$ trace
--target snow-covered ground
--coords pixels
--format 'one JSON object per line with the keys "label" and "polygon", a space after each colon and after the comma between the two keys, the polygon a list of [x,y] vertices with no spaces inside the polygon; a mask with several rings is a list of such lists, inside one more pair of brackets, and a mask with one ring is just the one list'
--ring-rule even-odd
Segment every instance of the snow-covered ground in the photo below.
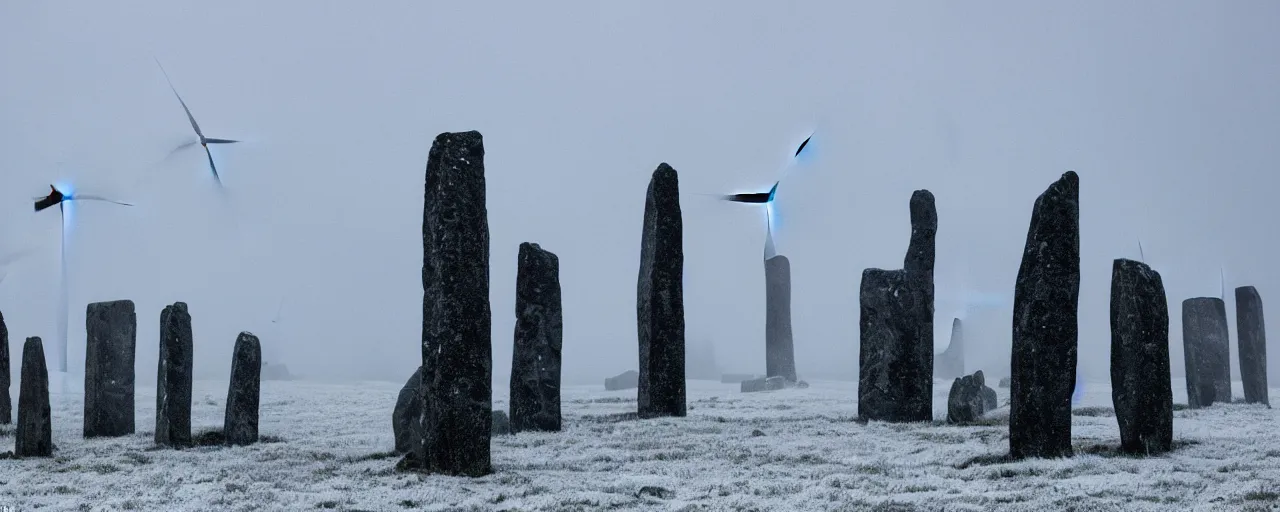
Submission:
{"label": "snow-covered ground", "polygon": [[[955,427],[938,424],[856,424],[856,383],[814,381],[811,388],[744,394],[734,385],[705,381],[689,381],[689,417],[620,421],[615,415],[635,411],[635,390],[607,392],[600,386],[567,387],[563,393],[564,432],[494,437],[492,454],[495,473],[480,479],[396,473],[390,417],[400,385],[388,383],[333,384],[267,381],[262,384],[261,433],[271,441],[248,447],[159,450],[152,447],[155,389],[137,390],[137,435],[113,439],[82,439],[82,399],[74,394],[53,396],[55,458],[0,461],[0,510],[146,510],[150,511],[333,510],[403,511],[408,510],[688,510],[776,511],[865,510],[1271,510],[1280,508],[1280,409],[1232,404],[1175,412],[1176,451],[1163,457],[1140,459],[1113,455],[1120,441],[1116,419],[1104,410],[1112,404],[1106,383],[1086,383],[1073,424],[1075,458],[1004,463],[989,459],[1007,452],[1007,426],[995,420],[988,426]],[[196,431],[221,427],[227,382],[196,381],[192,422]],[[934,416],[943,418],[948,383],[937,383]],[[12,449],[12,426],[3,426],[0,450]],[[1175,403],[1186,403],[1183,381],[1174,381]],[[495,388],[495,408],[506,409],[506,390]],[[1008,389],[997,389],[1002,404],[1008,400]]]}

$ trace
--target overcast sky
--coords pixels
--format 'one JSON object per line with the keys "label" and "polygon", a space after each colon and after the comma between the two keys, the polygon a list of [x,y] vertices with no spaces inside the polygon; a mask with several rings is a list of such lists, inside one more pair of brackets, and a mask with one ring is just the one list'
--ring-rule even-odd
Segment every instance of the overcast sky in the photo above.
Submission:
{"label": "overcast sky", "polygon": [[[0,15],[0,254],[31,248],[31,255],[5,268],[0,294],[16,368],[25,336],[57,337],[59,219],[56,209],[33,215],[30,202],[56,180],[74,182],[77,190],[135,202],[136,208],[86,202],[75,207],[70,241],[71,369],[83,371],[85,304],[128,297],[138,304],[138,378],[154,379],[159,312],[168,302],[187,301],[194,317],[197,375],[225,378],[236,333],[245,329],[261,335],[265,358],[314,377],[405,379],[420,362],[421,218],[426,154],[439,132],[480,130],[486,146],[495,383],[509,379],[518,244],[530,240],[559,255],[564,304],[564,381],[591,383],[637,366],[636,285],[645,186],[655,166],[666,161],[679,171],[684,221],[687,341],[713,343],[722,371],[763,372],[763,218],[757,210],[700,195],[769,188],[799,140],[816,127],[813,159],[793,169],[778,190],[778,251],[792,258],[794,343],[801,377],[854,378],[857,372],[859,279],[866,267],[900,268],[909,236],[908,201],[913,189],[929,188],[938,200],[936,346],[946,346],[952,316],[969,315],[970,365],[1007,375],[1012,290],[1035,197],[1068,169],[1081,179],[1080,368],[1087,376],[1109,378],[1109,278],[1114,257],[1139,258],[1139,236],[1149,262],[1163,274],[1170,302],[1173,369],[1182,370],[1180,310],[1183,298],[1219,295],[1223,268],[1236,362],[1233,287],[1257,285],[1271,318],[1280,318],[1275,226],[1280,124],[1280,3],[1267,1],[1007,2],[474,2],[281,0],[201,2],[3,2]],[[245,141],[213,149],[228,194],[218,195],[198,146],[165,156],[194,135],[152,57],[160,59],[207,135]]]}

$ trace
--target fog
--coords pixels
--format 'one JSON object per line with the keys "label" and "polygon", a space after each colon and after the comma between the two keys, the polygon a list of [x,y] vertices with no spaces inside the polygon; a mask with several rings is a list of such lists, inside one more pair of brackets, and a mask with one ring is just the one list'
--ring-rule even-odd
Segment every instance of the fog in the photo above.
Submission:
{"label": "fog", "polygon": [[[132,208],[100,203],[74,204],[69,242],[71,371],[83,372],[85,304],[128,297],[138,304],[138,379],[153,382],[160,310],[176,300],[189,303],[194,320],[196,377],[226,378],[234,337],[243,329],[261,335],[265,359],[312,378],[405,380],[420,361],[422,200],[426,155],[436,133],[475,129],[484,134],[490,245],[494,383],[505,387],[511,362],[517,248],[530,240],[559,255],[564,308],[563,381],[589,384],[637,366],[636,287],[645,186],[655,166],[668,161],[681,175],[687,340],[711,345],[720,372],[761,372],[764,368],[763,213],[703,195],[769,189],[804,136],[816,129],[812,158],[791,169],[777,191],[777,250],[791,259],[796,362],[801,377],[854,379],[858,371],[858,284],[864,267],[901,268],[909,236],[908,199],[915,188],[934,192],[938,211],[935,346],[945,349],[953,316],[965,317],[970,369],[1008,374],[1013,287],[1035,197],[1064,172],[1075,169],[1081,180],[1080,372],[1088,378],[1108,379],[1111,260],[1140,256],[1162,273],[1169,299],[1172,367],[1181,372],[1181,300],[1220,294],[1224,274],[1235,361],[1234,286],[1256,285],[1271,319],[1280,318],[1274,227],[1280,128],[1280,4],[1272,2],[843,2],[509,2],[154,2],[6,2],[0,5],[0,255],[30,249],[29,255],[0,269],[0,308],[8,325],[15,372],[24,337],[41,335],[53,359],[59,295],[59,212],[32,213],[31,200],[62,180],[82,191],[136,203]],[[213,148],[227,193],[219,194],[198,146],[165,156],[194,135],[153,58],[160,60],[207,135],[245,141]],[[1272,349],[1270,369],[1276,381],[1280,351]]]}

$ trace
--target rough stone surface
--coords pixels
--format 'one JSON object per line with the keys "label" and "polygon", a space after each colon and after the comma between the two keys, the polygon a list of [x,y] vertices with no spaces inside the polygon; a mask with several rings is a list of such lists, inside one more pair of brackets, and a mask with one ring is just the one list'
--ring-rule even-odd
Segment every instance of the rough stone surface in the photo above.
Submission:
{"label": "rough stone surface", "polygon": [[0,315],[0,424],[11,424],[13,415],[10,391],[11,383],[10,364],[10,359],[8,341],[8,333],[2,312]]}
{"label": "rough stone surface", "polygon": [[1111,342],[1111,375],[1113,403],[1121,437],[1121,449],[1129,453],[1154,455],[1171,450],[1173,435],[1173,405],[1169,350],[1169,322],[1167,298],[1160,274],[1143,263],[1126,259],[1116,259],[1113,263],[1110,310]]}
{"label": "rough stone surface", "polygon": [[136,316],[134,304],[130,299],[88,304],[86,316],[86,356],[83,437],[115,437],[133,434],[135,430],[135,386]]}
{"label": "rough stone surface", "polygon": [[933,280],[937,218],[933,194],[926,190],[916,190],[909,202],[912,234],[902,270],[865,269],[863,273],[860,289],[860,328],[858,414],[862,419],[901,422],[932,420],[934,287]]}
{"label": "rough stone surface", "polygon": [[987,409],[987,403],[984,396],[985,380],[983,373],[979,370],[972,375],[966,375],[954,380],[948,396],[948,406],[947,423],[960,424],[971,423],[981,418]]}
{"label": "rough stone surface", "polygon": [[561,362],[563,331],[558,257],[536,244],[522,243],[519,248],[516,290],[516,320],[510,388],[510,424],[512,432],[533,431],[559,431],[561,427]]}
{"label": "rough stone surface", "polygon": [[512,429],[512,424],[510,419],[506,412],[498,410],[494,410],[491,414],[491,429],[492,435],[507,435],[515,433]]}
{"label": "rough stone surface", "polygon": [[999,407],[998,398],[995,390],[988,386],[983,386],[982,395],[985,410],[990,411]]}
{"label": "rough stone surface", "polygon": [[628,370],[614,377],[605,378],[605,389],[609,391],[613,391],[637,388],[639,380],[639,373],[634,370]]}
{"label": "rough stone surface", "polygon": [[1267,359],[1265,326],[1262,299],[1254,286],[1244,286],[1235,289],[1239,366],[1246,403],[1260,403],[1269,405],[1267,381]]}
{"label": "rough stone surface", "polygon": [[773,391],[785,389],[790,381],[781,376],[772,376],[746,380],[740,382],[740,392],[746,392]]}
{"label": "rough stone surface", "polygon": [[240,332],[234,346],[228,397],[226,403],[224,421],[224,435],[226,445],[249,445],[257,442],[259,437],[259,412],[261,381],[261,348],[259,338],[248,332]]}
{"label": "rough stone surface", "polygon": [[1078,304],[1080,280],[1079,176],[1069,171],[1037,198],[1034,205],[1021,264],[1015,283],[1011,367],[1010,454],[1013,458],[1040,457],[1046,458],[1071,456],[1071,398],[1075,387],[1078,337]]}
{"label": "rough stone surface", "polygon": [[652,174],[646,197],[641,245],[641,259],[638,278],[637,327],[639,346],[638,415],[643,418],[666,416],[684,417],[687,412],[685,370],[685,323],[683,299],[683,248],[682,219],[677,171],[663,162]]}
{"label": "rough stone surface", "polygon": [[766,375],[782,377],[793,383],[797,380],[795,362],[791,320],[791,270],[788,257],[781,255],[764,260],[766,289],[766,317],[765,321],[766,355]]}
{"label": "rough stone surface", "polygon": [[1225,305],[1222,299],[1215,297],[1200,297],[1183,300],[1182,317],[1185,371],[1189,408],[1207,407],[1217,402],[1230,403],[1232,396],[1229,363],[1229,335]]}
{"label": "rough stone surface", "polygon": [[423,267],[422,364],[424,368],[420,428],[422,443],[414,451],[423,472],[477,477],[492,473],[490,444],[492,427],[492,347],[489,268],[490,262],[483,138],[478,131],[438,134],[428,154],[424,192],[423,235]]}
{"label": "rough stone surface", "polygon": [[420,365],[407,381],[400,391],[392,415],[392,424],[395,447],[395,451],[399,453],[406,453],[411,451],[414,445],[421,442],[421,434],[417,431],[419,418],[421,417],[421,405],[422,369]]}
{"label": "rough stone surface", "polygon": [[183,447],[192,445],[191,419],[193,364],[193,340],[191,318],[186,303],[178,302],[163,309],[160,320],[160,343],[157,378],[156,414],[154,438],[156,445]]}
{"label": "rough stone surface", "polygon": [[52,432],[48,374],[42,342],[39,337],[26,338],[23,350],[18,407],[18,419],[15,434],[15,445],[14,456],[19,457],[47,457],[52,455]]}
{"label": "rough stone surface", "polygon": [[955,379],[965,375],[964,352],[964,340],[962,322],[959,318],[953,319],[949,345],[942,353],[937,356],[935,363],[935,377],[945,379]]}

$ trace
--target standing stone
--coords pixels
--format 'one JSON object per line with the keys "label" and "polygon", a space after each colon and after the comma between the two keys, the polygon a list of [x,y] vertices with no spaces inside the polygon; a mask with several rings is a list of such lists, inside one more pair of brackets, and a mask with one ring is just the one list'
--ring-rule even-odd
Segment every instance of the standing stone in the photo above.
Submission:
{"label": "standing stone", "polygon": [[1015,283],[1011,366],[1010,455],[1015,458],[1038,457],[1048,458],[1071,456],[1071,401],[1076,379],[1078,332],[1078,304],[1080,280],[1079,223],[1079,182],[1076,173],[1069,171],[1037,198],[1034,205],[1021,264]]}
{"label": "standing stone", "polygon": [[1189,408],[1207,407],[1216,402],[1230,403],[1232,396],[1229,365],[1229,334],[1224,300],[1214,297],[1198,297],[1184,300],[1182,310],[1184,357]]}
{"label": "standing stone", "polygon": [[160,321],[160,343],[158,363],[155,430],[154,437],[156,445],[179,447],[190,446],[192,442],[191,425],[193,355],[193,338],[190,314],[186,302],[177,302],[162,309]]}
{"label": "standing stone", "polygon": [[0,313],[0,424],[11,424],[13,414],[10,393],[11,382],[9,349],[8,344],[8,333],[2,313]]}
{"label": "standing stone", "polygon": [[999,407],[997,394],[994,389],[989,386],[983,386],[982,395],[985,410],[990,411]]}
{"label": "standing stone", "polygon": [[1267,381],[1267,361],[1265,327],[1262,301],[1256,288],[1252,286],[1244,286],[1235,289],[1236,305],[1239,367],[1243,385],[1246,403],[1256,403],[1269,404]]}
{"label": "standing stone", "polygon": [[786,256],[778,255],[764,261],[766,288],[766,376],[780,376],[793,383],[797,380],[791,322],[791,276],[789,260]]}
{"label": "standing stone", "polygon": [[933,275],[937,218],[933,194],[926,190],[916,190],[910,199],[912,234],[902,270],[865,269],[860,288],[860,354],[858,413],[862,419],[897,422],[928,421],[932,420],[933,370],[933,332],[934,294]]}
{"label": "standing stone", "polygon": [[1168,335],[1168,308],[1165,290],[1159,273],[1142,263],[1126,259],[1115,259],[1113,265],[1110,310],[1111,340],[1111,375],[1113,402],[1121,436],[1121,449],[1129,453],[1155,455],[1172,449],[1173,406]]}
{"label": "standing stone", "polygon": [[87,438],[94,437],[115,437],[133,434],[135,430],[135,381],[136,317],[134,304],[130,299],[106,302],[90,303],[87,308],[86,325],[87,330],[83,435]]}
{"label": "standing stone", "polygon": [[686,416],[685,357],[685,324],[683,298],[683,250],[682,219],[677,171],[663,162],[653,173],[647,192],[642,233],[637,309],[639,352],[638,415],[643,418],[666,416]]}
{"label": "standing stone", "polygon": [[510,421],[512,433],[535,430],[556,431],[561,430],[561,379],[562,315],[558,258],[554,253],[541,249],[538,244],[522,243],[519,248],[516,290],[516,320],[510,388]]}
{"label": "standing stone", "polygon": [[964,340],[962,326],[962,321],[958,318],[954,318],[948,347],[938,356],[935,365],[935,374],[938,378],[947,379],[955,379],[965,375],[964,354]]}
{"label": "standing stone", "polygon": [[949,392],[947,422],[954,424],[962,424],[971,423],[981,418],[987,409],[987,404],[984,394],[986,388],[984,374],[980,370],[971,375],[963,376],[954,380]]}
{"label": "standing stone", "polygon": [[52,455],[52,436],[48,373],[41,339],[37,337],[26,338],[23,350],[18,407],[18,418],[15,436],[15,447],[14,456],[19,457],[46,457]]}
{"label": "standing stone", "polygon": [[233,351],[233,356],[228,396],[225,409],[224,422],[225,444],[233,446],[257,443],[259,436],[259,411],[261,376],[261,348],[259,338],[248,332],[242,332],[238,335]]}
{"label": "standing stone", "polygon": [[478,477],[491,473],[492,369],[491,313],[489,301],[489,230],[487,217],[483,138],[478,131],[438,134],[429,151],[425,182],[423,228],[423,296],[422,363],[424,367],[421,426],[422,442],[415,455],[425,472]]}
{"label": "standing stone", "polygon": [[421,436],[417,429],[419,425],[421,414],[421,405],[422,369],[420,365],[407,381],[400,391],[392,416],[393,435],[395,440],[395,451],[399,453],[409,453],[414,445],[421,443]]}
{"label": "standing stone", "polygon": [[609,377],[605,379],[605,389],[608,391],[613,391],[637,388],[639,380],[639,373],[634,370],[629,370],[613,377]]}

